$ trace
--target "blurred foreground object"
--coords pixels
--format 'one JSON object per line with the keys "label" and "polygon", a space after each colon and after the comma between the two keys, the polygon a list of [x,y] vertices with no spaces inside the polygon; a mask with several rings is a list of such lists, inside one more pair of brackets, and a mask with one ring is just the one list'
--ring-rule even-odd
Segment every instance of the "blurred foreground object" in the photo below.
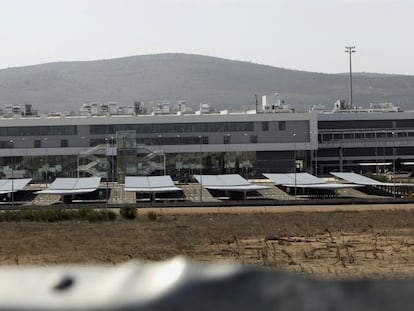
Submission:
{"label": "blurred foreground object", "polygon": [[350,281],[317,281],[281,272],[225,263],[217,264],[198,264],[180,256],[169,261],[154,263],[131,262],[117,266],[81,266],[27,267],[23,268],[7,267],[0,268],[0,310],[190,310],[238,310],[373,310],[410,310],[413,304],[411,298],[414,288],[414,280],[372,280]]}

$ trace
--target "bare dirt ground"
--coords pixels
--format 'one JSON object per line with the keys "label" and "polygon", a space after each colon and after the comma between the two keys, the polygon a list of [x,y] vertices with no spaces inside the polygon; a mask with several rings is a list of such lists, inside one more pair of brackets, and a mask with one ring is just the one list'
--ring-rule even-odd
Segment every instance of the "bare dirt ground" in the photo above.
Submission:
{"label": "bare dirt ground", "polygon": [[82,221],[68,221],[56,223],[5,222],[0,224],[0,265],[13,265],[90,264],[115,264],[133,259],[148,260],[163,260],[180,254],[201,261],[231,260],[248,264],[269,266],[288,271],[307,274],[319,278],[414,277],[414,205],[384,206],[284,207],[212,209],[157,209],[158,219],[152,223],[147,216],[148,210],[138,210],[138,219],[130,221],[120,219],[114,222],[89,223]]}

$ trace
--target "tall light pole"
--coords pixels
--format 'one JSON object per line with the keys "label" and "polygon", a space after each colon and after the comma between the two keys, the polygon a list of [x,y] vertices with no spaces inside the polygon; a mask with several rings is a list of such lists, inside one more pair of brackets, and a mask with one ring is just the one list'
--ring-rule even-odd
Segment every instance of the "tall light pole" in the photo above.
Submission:
{"label": "tall light pole", "polygon": [[25,166],[25,161],[27,161],[27,149],[25,145],[25,138],[23,137],[21,138],[22,146],[24,149],[24,153],[23,151],[21,163],[22,168],[25,172],[26,174],[26,168],[25,170],[26,164]]}
{"label": "tall light pole", "polygon": [[[48,137],[46,137],[44,138],[45,144],[45,157],[46,155],[45,164],[46,169],[45,178],[45,186],[46,188],[49,180],[48,177],[49,166],[48,161],[47,144]],[[48,194],[48,206],[50,203],[50,194]],[[63,196],[62,199],[63,201]]]}
{"label": "tall light pole", "polygon": [[77,179],[79,179],[80,175],[79,171],[80,161],[80,152],[78,152],[77,155],[77,172],[76,176],[77,174]]}
{"label": "tall light pole", "polygon": [[[392,158],[393,172],[393,176],[392,174],[393,180],[393,196],[394,198],[396,194],[395,192],[396,188],[395,183],[395,169],[396,171],[395,162],[395,147],[393,144],[392,149]],[[393,131],[392,133],[393,137],[393,143],[394,141],[394,140],[396,132]]]}
{"label": "tall light pole", "polygon": [[318,153],[319,143],[318,138],[319,140],[318,134],[316,131],[316,135],[317,145],[315,151],[315,176],[318,176]]}
{"label": "tall light pole", "polygon": [[225,165],[225,173],[230,173],[230,162],[229,164],[230,158],[229,160],[230,154],[230,147],[229,142],[230,144],[231,135],[230,133],[226,133],[224,136],[225,142],[224,140],[225,146],[225,160],[226,158]]}
{"label": "tall light pole", "polygon": [[176,166],[178,170],[178,177],[179,183],[181,180],[181,174],[182,162],[180,146],[181,144],[181,138],[180,134],[177,134],[177,142],[178,150],[177,159],[178,161]]}
{"label": "tall light pole", "polygon": [[346,46],[345,49],[345,53],[348,53],[349,55],[349,66],[350,88],[350,103],[351,109],[353,106],[353,97],[352,72],[352,53],[355,53],[356,51],[355,46]]}
{"label": "tall light pole", "polygon": [[386,160],[385,149],[386,151],[385,146],[385,130],[382,130],[383,135],[382,136],[383,140],[382,144],[383,144],[383,171],[384,177],[385,175],[385,171],[386,167],[384,166],[386,166],[385,162]]}
{"label": "tall light pole", "polygon": [[[79,180],[80,176],[80,150],[77,154],[77,177]],[[84,136],[81,137],[82,141],[83,140],[87,138]],[[81,144],[83,147],[83,142]],[[105,139],[106,141],[106,138]]]}
{"label": "tall light pole", "polygon": [[375,141],[375,154],[376,170],[376,174],[379,174],[378,157],[378,132],[376,132],[374,133],[375,137],[374,135]]}
{"label": "tall light pole", "polygon": [[[307,137],[309,134],[309,140],[310,142],[310,138],[311,132],[304,131],[305,138],[304,147],[304,160],[306,171],[308,171],[309,163],[308,150]],[[310,166],[312,169],[312,164]],[[310,158],[312,157],[309,154]]]}
{"label": "tall light pole", "polygon": [[314,169],[312,169],[313,172],[316,177],[318,175],[317,168],[317,159],[318,141],[318,132],[312,132],[311,130],[309,138],[310,140],[310,144],[312,147],[312,135],[315,135],[316,143],[317,143],[316,147],[313,152],[310,149],[311,159],[311,167],[314,162]]}
{"label": "tall light pole", "polygon": [[110,167],[111,171],[111,180],[113,185],[115,178],[115,174],[114,165],[115,165],[114,161],[114,157],[118,155],[116,154],[115,156],[114,153],[111,151],[114,150],[117,152],[117,142],[115,137],[113,136],[111,136],[110,145],[111,149],[110,147],[111,152],[110,155],[111,163]]}
{"label": "tall light pole", "polygon": [[11,152],[11,193],[12,207],[14,210],[14,166],[13,168],[14,162],[14,158],[13,149],[14,147],[13,142],[14,142],[12,139],[8,142],[10,142]]}
{"label": "tall light pole", "polygon": [[166,164],[165,153],[162,147],[162,135],[160,134],[158,135],[159,141],[159,150],[160,148],[159,154],[160,152],[159,163],[160,167],[164,168],[163,169],[163,171],[162,175],[166,175]]}
{"label": "tall light pole", "polygon": [[199,158],[200,168],[200,204],[202,201],[202,147],[201,149],[202,143],[202,137],[200,134],[199,139],[199,150],[200,154]]}
{"label": "tall light pole", "polygon": [[44,138],[45,144],[45,185],[47,188],[48,176],[48,170],[49,172],[48,164],[48,160],[47,145],[46,147],[48,138],[46,137]]}
{"label": "tall light pole", "polygon": [[106,185],[106,206],[108,206],[109,196],[109,172],[110,168],[109,157],[109,138],[105,138],[106,146],[106,158],[107,168]]}
{"label": "tall light pole", "polygon": [[244,163],[245,169],[245,176],[246,180],[248,176],[248,169],[247,162],[248,164],[247,155],[247,147],[249,134],[248,133],[244,133],[245,139],[245,159]]}
{"label": "tall light pole", "polygon": [[297,177],[296,156],[296,133],[293,133],[294,145],[294,168],[293,166],[294,172],[294,191],[295,201],[297,197]]}

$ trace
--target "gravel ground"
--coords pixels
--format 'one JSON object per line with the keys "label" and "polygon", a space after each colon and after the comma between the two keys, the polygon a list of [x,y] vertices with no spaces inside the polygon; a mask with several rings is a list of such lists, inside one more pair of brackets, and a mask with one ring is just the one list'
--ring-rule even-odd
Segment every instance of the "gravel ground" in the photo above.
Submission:
{"label": "gravel ground", "polygon": [[[414,277],[414,204],[400,205],[363,205],[264,207],[139,209],[137,219],[90,223],[85,221],[66,221],[51,223],[29,222],[3,222],[0,226],[0,265],[14,265],[97,264],[115,264],[131,260],[164,260],[178,255],[182,255],[204,262],[227,260],[262,266],[266,266],[321,278]],[[158,218],[151,222],[146,213],[155,209]]]}

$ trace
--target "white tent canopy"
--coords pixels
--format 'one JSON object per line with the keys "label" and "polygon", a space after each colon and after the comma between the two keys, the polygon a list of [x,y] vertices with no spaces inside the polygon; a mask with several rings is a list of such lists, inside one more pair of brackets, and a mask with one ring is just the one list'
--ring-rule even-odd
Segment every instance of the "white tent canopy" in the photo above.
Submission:
{"label": "white tent canopy", "polygon": [[327,184],[324,180],[310,174],[306,173],[287,173],[283,174],[279,173],[264,173],[263,175],[267,178],[272,180],[275,184],[282,185],[293,184],[302,185],[323,184]]}
{"label": "white tent canopy", "polygon": [[267,186],[261,186],[252,184],[238,174],[227,174],[225,175],[194,175],[194,177],[197,181],[199,183],[204,187],[208,189],[219,190],[239,191],[243,192],[260,190],[267,189],[271,188]]}
{"label": "white tent canopy", "polygon": [[330,190],[352,188],[358,187],[360,186],[355,184],[333,183],[328,183],[324,180],[308,173],[288,173],[284,174],[276,173],[264,173],[263,175],[267,178],[271,180],[277,185],[281,185],[287,187],[307,188],[316,189],[325,189]]}
{"label": "white tent canopy", "polygon": [[381,182],[364,176],[356,173],[350,172],[332,172],[329,174],[331,174],[337,177],[353,183],[356,184],[366,186],[388,186],[386,187],[403,186],[414,187],[414,184],[406,183],[397,183]]}
{"label": "white tent canopy", "polygon": [[16,192],[23,189],[31,180],[31,178],[28,178],[24,179],[1,179],[0,182],[0,194],[5,194],[13,192]]}
{"label": "white tent canopy", "polygon": [[176,187],[170,176],[125,176],[125,191],[132,192],[142,192],[157,193],[166,192],[181,191],[181,188]]}
{"label": "white tent canopy", "polygon": [[87,193],[92,192],[98,189],[101,178],[99,177],[88,177],[86,178],[58,178],[50,185],[48,189],[36,192],[38,194],[50,194],[67,195]]}

